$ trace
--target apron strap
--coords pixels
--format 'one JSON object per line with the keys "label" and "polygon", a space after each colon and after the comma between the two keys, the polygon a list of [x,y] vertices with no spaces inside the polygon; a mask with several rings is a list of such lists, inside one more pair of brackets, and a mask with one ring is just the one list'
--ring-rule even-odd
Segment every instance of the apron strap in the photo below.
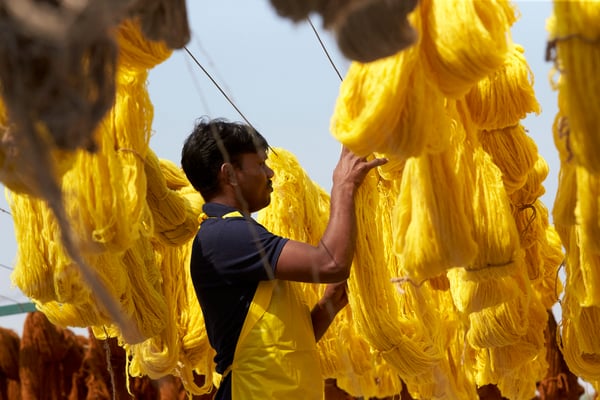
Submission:
{"label": "apron strap", "polygon": [[[257,321],[264,315],[269,306],[275,284],[275,281],[260,281],[257,288],[250,306],[236,345],[236,350],[244,340]],[[230,364],[225,370],[222,375],[223,378],[227,376],[232,370],[233,364]]]}
{"label": "apron strap", "polygon": [[[244,340],[248,333],[265,312],[269,305],[272,295],[273,289],[275,282],[273,281],[261,281],[258,285],[251,304],[249,308],[248,313],[244,322],[236,347]],[[236,210],[225,214],[220,218],[243,217],[242,213]],[[225,370],[222,375],[223,379],[232,371],[233,364],[230,364]],[[210,217],[204,213],[200,213],[199,220],[200,223],[209,218],[213,218],[215,217]]]}

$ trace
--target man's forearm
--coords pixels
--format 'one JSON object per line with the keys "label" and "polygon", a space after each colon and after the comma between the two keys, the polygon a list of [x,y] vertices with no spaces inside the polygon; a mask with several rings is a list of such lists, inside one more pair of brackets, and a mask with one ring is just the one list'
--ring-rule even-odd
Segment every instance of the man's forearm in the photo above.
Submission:
{"label": "man's forearm", "polygon": [[352,262],[354,252],[356,233],[356,223],[354,197],[355,188],[342,186],[338,187],[334,186],[331,196],[330,211],[330,218],[320,244],[326,250],[336,263],[342,266],[350,266]]}
{"label": "man's forearm", "polygon": [[311,311],[311,317],[315,339],[318,342],[323,335],[331,324],[337,314],[332,306],[327,304],[321,304],[319,301]]}

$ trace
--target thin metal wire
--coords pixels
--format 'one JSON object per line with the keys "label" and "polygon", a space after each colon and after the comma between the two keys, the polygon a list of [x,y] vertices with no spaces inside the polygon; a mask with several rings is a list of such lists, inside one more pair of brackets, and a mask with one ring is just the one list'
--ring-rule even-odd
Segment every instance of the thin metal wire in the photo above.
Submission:
{"label": "thin metal wire", "polygon": [[4,268],[12,271],[13,269],[14,271],[14,268],[2,263],[0,263],[0,268]]}
{"label": "thin metal wire", "polygon": [[211,75],[203,66],[188,48],[184,45],[184,49],[186,52],[192,59],[196,64],[204,73],[211,81],[226,99],[231,105],[239,114],[249,126],[254,127],[233,101],[226,93]]}
{"label": "thin metal wire", "polygon": [[15,299],[7,296],[3,295],[0,294],[0,298],[7,300],[16,304],[19,304],[21,301]]}
{"label": "thin metal wire", "polygon": [[11,212],[1,207],[0,208],[0,212],[2,212],[12,216]]}
{"label": "thin metal wire", "polygon": [[318,40],[331,65],[337,74],[341,82],[343,80],[342,76],[330,55],[319,34],[312,22],[310,18],[307,18],[307,20]]}

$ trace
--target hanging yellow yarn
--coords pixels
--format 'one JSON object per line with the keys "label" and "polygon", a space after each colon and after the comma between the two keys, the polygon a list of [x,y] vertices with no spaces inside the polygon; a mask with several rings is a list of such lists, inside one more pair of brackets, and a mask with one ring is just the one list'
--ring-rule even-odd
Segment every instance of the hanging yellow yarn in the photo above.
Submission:
{"label": "hanging yellow yarn", "polygon": [[540,107],[535,96],[533,85],[534,81],[533,74],[524,55],[524,47],[513,43],[508,52],[504,64],[490,75],[478,81],[476,86],[466,94],[465,101],[474,122],[483,130],[493,131],[515,126],[529,113],[539,114]]}
{"label": "hanging yellow yarn", "polygon": [[[573,373],[587,381],[596,381],[600,380],[600,345],[598,338],[597,331],[598,318],[600,317],[600,308],[596,306],[588,307],[581,307],[578,303],[577,299],[572,296],[569,290],[566,293],[562,303],[562,310],[563,314],[562,323],[562,340],[558,341],[561,346],[561,351],[569,368]],[[594,319],[596,324],[592,330],[587,326],[581,326],[582,313],[588,315],[582,318]]]}
{"label": "hanging yellow yarn", "polygon": [[551,44],[555,45],[557,61],[561,74],[558,86],[564,100],[562,110],[569,119],[570,129],[569,139],[570,147],[575,163],[584,167],[594,173],[600,173],[600,155],[597,150],[600,146],[600,138],[597,133],[600,122],[597,111],[600,107],[600,93],[597,89],[598,70],[600,66],[600,1],[554,1],[553,16],[548,22],[549,40]]}
{"label": "hanging yellow yarn", "polygon": [[577,223],[581,228],[581,244],[587,251],[600,253],[600,243],[597,242],[600,237],[600,174],[592,174],[585,167],[577,166],[575,169],[575,175],[577,191],[577,204],[575,210],[575,216]]}
{"label": "hanging yellow yarn", "polygon": [[474,221],[473,228],[473,235],[479,246],[479,251],[474,263],[467,267],[468,270],[476,270],[489,268],[494,269],[501,275],[515,262],[517,251],[519,247],[519,238],[516,226],[511,214],[510,204],[501,179],[501,173],[492,161],[490,157],[480,146],[473,150],[473,164],[475,168],[474,177],[474,187],[472,204]]}
{"label": "hanging yellow yarn", "polygon": [[317,245],[324,232],[327,225],[329,212],[329,195],[318,185],[311,180],[293,154],[287,150],[275,147],[269,154],[267,163],[274,171],[272,200],[268,207],[258,212],[257,220],[275,234],[312,244]]}
{"label": "hanging yellow yarn", "polygon": [[[374,216],[382,215],[384,210],[378,211],[377,177],[375,173],[371,173],[365,179],[356,196],[356,210],[359,235],[356,248],[354,264],[348,284],[349,288],[349,300],[357,329],[366,339],[400,375],[405,381],[411,378],[419,379],[423,382],[430,382],[434,366],[444,358],[441,344],[437,343],[432,333],[438,325],[433,320],[429,326],[422,321],[425,315],[416,309],[402,308],[398,295],[391,281],[392,275],[388,269],[389,261],[384,253],[382,245],[385,241],[381,234],[381,230]],[[411,290],[411,294],[419,295],[418,299],[414,298],[416,306],[426,308],[419,293]],[[397,262],[392,267],[397,271]]]}
{"label": "hanging yellow yarn", "polygon": [[527,291],[528,283],[524,274],[517,274],[486,279],[482,279],[478,272],[469,272],[462,268],[455,268],[448,271],[447,275],[450,282],[450,291],[455,306],[460,312],[468,314],[481,311],[486,308],[498,305],[514,299],[519,296],[521,296]]}
{"label": "hanging yellow yarn", "polygon": [[152,215],[154,230],[153,237],[168,245],[174,246],[184,244],[195,236],[199,226],[198,217],[200,210],[193,208],[189,200],[178,191],[171,189],[163,173],[163,169],[171,168],[170,178],[177,173],[185,176],[181,169],[177,170],[168,164],[160,161],[153,151],[149,149],[145,161],[145,173],[147,181],[147,194],[146,199]]}
{"label": "hanging yellow yarn", "polygon": [[[443,362],[445,371],[445,378],[449,380],[454,388],[454,393],[448,393],[448,396],[455,396],[450,398],[469,400],[474,400],[479,399],[474,378],[474,371],[470,366],[471,364],[469,360],[475,357],[473,349],[464,341],[467,328],[467,320],[458,311],[454,304],[450,291],[432,290],[426,287],[430,285],[425,285],[420,289],[425,291],[425,297],[428,297],[438,311],[438,316],[444,329],[437,333],[445,336],[444,341],[446,352],[446,358]],[[435,377],[438,379],[444,379],[440,377]]]}
{"label": "hanging yellow yarn", "polygon": [[[94,155],[80,150],[74,154],[74,165],[62,178],[65,206],[84,259],[91,265],[111,296],[119,301],[122,314],[132,318],[142,336],[130,339],[136,342],[153,335],[164,328],[165,303],[158,286],[160,278],[148,238],[152,231],[152,218],[145,200],[146,178],[143,170],[145,153],[148,146],[153,110],[145,86],[147,66],[131,63],[120,63],[116,78],[117,90],[114,107],[101,123],[95,134],[98,150]],[[44,204],[37,204],[32,200],[13,193],[15,228],[18,246],[18,261],[12,277],[13,281],[44,310],[52,321],[62,326],[77,326],[106,325],[110,335],[125,340],[120,331],[108,318],[105,310],[100,309],[95,295],[84,285],[77,268],[68,258],[60,245],[59,232],[54,219]],[[120,29],[123,34],[137,26],[124,24]],[[123,45],[126,37],[118,34],[119,43]],[[168,55],[163,51],[155,59]],[[33,229],[36,238],[26,232]],[[134,33],[130,37],[140,37]]]}
{"label": "hanging yellow yarn", "polygon": [[[600,247],[597,243],[600,228],[599,217],[598,199],[600,195],[599,177],[578,164],[573,151],[573,138],[572,119],[565,116],[568,98],[562,89],[558,95],[559,103],[559,111],[554,121],[553,130],[554,141],[559,153],[561,164],[559,175],[559,184],[554,204],[553,213],[556,228],[566,249],[567,263],[567,284],[564,292],[570,292],[580,302],[580,306],[584,307],[600,305],[600,288],[597,283],[600,278],[598,274],[600,259]],[[561,80],[566,78],[561,76]]]}
{"label": "hanging yellow yarn", "polygon": [[[425,155],[407,160],[402,176],[398,200],[394,210],[393,234],[396,252],[400,257],[401,270],[398,275],[407,277],[417,283],[439,275],[452,267],[473,263],[478,248],[472,236],[472,228],[467,214],[462,211],[465,203],[464,192],[460,189],[463,183],[460,178],[460,170],[453,164],[453,153],[449,150],[440,154]],[[446,240],[453,237],[452,241]]]}
{"label": "hanging yellow yarn", "polygon": [[457,99],[462,97],[482,79],[493,73],[504,64],[509,47],[509,29],[516,19],[515,12],[510,2],[497,0],[421,0],[419,7],[422,20],[422,36],[420,48],[428,69],[427,74],[447,97]]}
{"label": "hanging yellow yarn", "polygon": [[525,334],[528,324],[528,317],[526,312],[529,302],[529,292],[519,295],[505,302],[469,314],[470,327],[467,333],[467,340],[474,348],[482,348],[499,347],[514,344]]}
{"label": "hanging yellow yarn", "polygon": [[600,294],[598,288],[600,269],[600,253],[586,248],[585,243],[582,239],[581,227],[574,226],[567,229],[568,238],[563,240],[566,250],[567,281],[566,290],[572,293],[571,296],[577,299],[581,307],[595,306],[600,306]]}
{"label": "hanging yellow yarn", "polygon": [[527,316],[528,326],[525,333],[512,344],[503,346],[479,349],[475,358],[471,361],[476,372],[475,380],[478,386],[490,384],[496,384],[505,398],[524,400],[535,397],[536,383],[543,379],[548,368],[546,356],[545,338],[544,334],[548,316],[545,308],[539,299],[534,296],[530,298],[527,308],[523,311]]}
{"label": "hanging yellow yarn", "polygon": [[[170,250],[154,244],[156,251],[155,256],[160,266],[160,271],[163,278],[162,287],[166,303],[166,312],[163,320],[165,328],[143,342],[138,344],[129,345],[125,344],[124,348],[130,361],[128,371],[131,376],[148,376],[152,379],[158,379],[173,372],[177,365],[179,353],[178,340],[176,325],[176,314],[178,310],[176,302],[177,298],[177,289],[174,285],[181,282],[177,277],[181,276],[183,266],[174,267],[171,263],[167,262],[168,257],[164,254]],[[165,256],[160,260],[160,256]]]}
{"label": "hanging yellow yarn", "polygon": [[[183,292],[177,296],[178,318],[177,326],[181,348],[179,355],[179,362],[176,371],[176,375],[180,376],[186,388],[190,393],[199,394],[208,392],[220,377],[214,370],[215,366],[214,359],[215,353],[210,345],[205,328],[203,316],[192,281],[190,273],[191,241],[187,244],[179,247],[173,261],[174,266],[176,262],[184,267],[184,280],[183,285],[178,285],[174,288]],[[193,373],[205,376],[204,384],[200,387],[195,381]]]}
{"label": "hanging yellow yarn", "polygon": [[497,378],[497,385],[504,397],[516,400],[528,400],[535,397],[537,383],[544,378],[548,369],[548,363],[546,359],[545,332],[548,316],[546,310],[538,299],[532,299],[527,311],[529,324],[526,334],[516,344],[502,348],[496,348],[490,349],[489,355],[495,366],[495,374]]}
{"label": "hanging yellow yarn", "polygon": [[[449,292],[436,289],[428,282],[416,288],[410,284],[405,284],[398,288],[402,297],[413,298],[425,298],[430,306],[426,312],[420,307],[413,307],[409,304],[409,309],[416,309],[422,320],[422,324],[428,328],[436,338],[436,342],[444,348],[445,355],[443,359],[435,365],[431,373],[431,377],[421,377],[407,378],[405,384],[413,398],[434,399],[457,399],[472,400],[479,399],[471,370],[465,365],[465,361],[471,349],[464,343],[465,328],[464,319],[457,311],[453,303]],[[436,321],[428,320],[428,314]],[[413,290],[419,293],[412,294]]]}
{"label": "hanging yellow yarn", "polygon": [[[401,168],[405,159],[425,153],[438,152],[447,148],[449,137],[448,133],[449,121],[444,111],[444,98],[436,87],[432,85],[418,57],[418,44],[393,56],[365,64],[353,62],[341,86],[331,123],[331,131],[336,139],[358,154],[364,155],[375,153],[386,156],[391,162],[385,167],[386,171]],[[413,25],[420,29],[419,13],[412,13]]]}
{"label": "hanging yellow yarn", "polygon": [[128,69],[141,70],[146,70],[154,67],[168,59],[171,55],[172,51],[166,43],[161,41],[148,40],[143,34],[138,20],[128,19],[122,21],[116,31],[116,35],[119,46],[119,64]]}
{"label": "hanging yellow yarn", "polygon": [[557,302],[564,290],[563,284],[558,275],[559,270],[565,257],[561,240],[554,227],[548,226],[546,230],[546,241],[540,244],[540,257],[542,262],[541,271],[541,277],[533,281],[533,287],[537,294],[540,298],[546,309],[551,309]]}
{"label": "hanging yellow yarn", "polygon": [[512,271],[519,246],[519,238],[515,223],[512,217],[509,200],[503,185],[501,172],[477,140],[477,129],[470,116],[463,102],[448,103],[448,111],[465,133],[465,140],[453,142],[456,150],[456,164],[460,165],[462,177],[467,184],[459,186],[464,192],[465,203],[463,208],[471,222],[473,237],[478,246],[478,252],[474,261],[468,265],[463,266],[468,270],[485,272],[486,276],[504,276]]}
{"label": "hanging yellow yarn", "polygon": [[[513,206],[513,215],[519,235],[522,250],[523,249],[528,249],[535,244],[538,239],[544,237],[544,231],[548,222],[548,211],[541,201],[538,198],[534,203],[529,205]],[[529,274],[530,279],[533,280],[537,274]]]}
{"label": "hanging yellow yarn", "polygon": [[528,178],[528,174],[534,166],[538,156],[537,144],[527,135],[524,127],[520,123],[516,125],[496,130],[488,130],[479,131],[478,138],[484,150],[491,156],[494,163],[500,170],[502,174],[502,179],[506,191],[508,195],[523,187]]}
{"label": "hanging yellow yarn", "polygon": [[407,140],[418,141],[416,146],[404,150],[407,155],[412,155],[421,148],[423,135],[416,135],[412,132],[406,132],[398,131],[397,127],[400,119],[400,112],[407,103],[408,89],[414,68],[417,61],[417,51],[413,47],[390,57],[365,64],[354,62],[350,65],[349,69],[342,83],[331,121],[330,130],[335,138],[357,154],[366,155],[376,151],[383,152],[386,143],[392,135],[400,135]]}
{"label": "hanging yellow yarn", "polygon": [[[542,278],[545,273],[546,268],[545,263],[546,261],[542,255],[542,251],[553,246],[548,243],[547,233],[550,228],[548,220],[548,210],[539,199],[530,208],[532,209],[519,210],[515,218],[520,234],[522,244],[521,248],[524,249],[527,269],[527,274],[530,281],[534,282]],[[561,254],[559,241],[559,255],[558,253],[559,261],[555,266],[560,265]]]}
{"label": "hanging yellow yarn", "polygon": [[575,214],[575,210],[577,202],[577,190],[576,167],[574,164],[561,161],[558,177],[558,188],[555,197],[552,213],[554,222],[560,232],[560,227],[569,227],[575,225],[576,221]]}
{"label": "hanging yellow yarn", "polygon": [[510,201],[513,206],[520,207],[532,204],[545,193],[545,189],[542,184],[548,176],[549,170],[548,164],[542,156],[538,154],[532,169],[529,170],[525,184],[516,191],[509,195]]}
{"label": "hanging yellow yarn", "polygon": [[[164,297],[159,286],[161,277],[157,267],[152,247],[148,238],[141,238],[134,247],[122,253],[107,253],[91,257],[88,262],[96,270],[112,297],[119,299],[120,312],[129,318],[136,326],[144,339],[153,336],[165,328],[164,319],[167,311]],[[59,301],[52,301],[39,304],[40,310],[45,313],[50,321],[60,326],[104,326],[97,330],[103,333],[105,327],[112,337],[117,337],[122,344],[125,340],[123,334],[97,302],[94,293],[80,283],[78,270],[73,265],[61,263],[54,268],[55,286],[59,283],[65,287],[56,294],[60,295],[68,291],[73,297],[62,300],[65,296],[58,297]],[[62,268],[68,268],[63,273]]]}
{"label": "hanging yellow yarn", "polygon": [[[144,172],[144,161],[150,137],[153,109],[146,87],[148,63],[152,60],[154,66],[170,54],[162,45],[151,45],[144,47],[157,54],[150,53],[145,58],[137,57],[142,50],[139,26],[130,22],[124,22],[117,32],[121,61],[116,76],[116,96],[114,106],[100,124],[95,135],[99,151],[95,153],[79,152],[75,166],[65,176],[62,183],[65,194],[67,212],[71,215],[73,228],[78,237],[82,238],[87,251],[121,251],[130,247],[140,235],[148,235],[152,232],[151,219],[145,202],[146,180]],[[138,58],[147,63],[135,62]]]}

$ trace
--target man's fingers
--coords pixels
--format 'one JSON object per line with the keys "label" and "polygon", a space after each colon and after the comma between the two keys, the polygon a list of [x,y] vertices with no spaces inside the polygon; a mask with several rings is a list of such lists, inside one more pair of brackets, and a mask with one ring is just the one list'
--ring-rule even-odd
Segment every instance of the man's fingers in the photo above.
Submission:
{"label": "man's fingers", "polygon": [[366,163],[367,167],[370,169],[386,164],[388,161],[388,159],[386,158],[375,158],[367,162]]}

